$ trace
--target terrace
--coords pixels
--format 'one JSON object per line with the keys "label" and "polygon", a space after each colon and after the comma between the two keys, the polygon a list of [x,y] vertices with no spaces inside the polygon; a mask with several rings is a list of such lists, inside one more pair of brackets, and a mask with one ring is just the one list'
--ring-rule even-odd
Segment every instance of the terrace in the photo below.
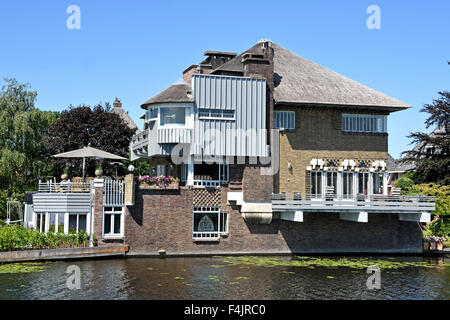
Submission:
{"label": "terrace", "polygon": [[[52,181],[43,182],[39,181],[37,192],[33,194],[33,214],[30,225],[42,232],[47,232],[54,227],[54,230],[66,233],[72,228],[77,231],[84,230],[90,230],[91,216],[94,196],[93,190],[97,181],[93,178],[88,178],[86,182],[73,182],[69,180],[60,182]],[[124,207],[124,181],[117,181],[109,178],[104,180],[100,179],[103,191],[103,207]]]}
{"label": "terrace", "polygon": [[272,208],[273,212],[279,212],[281,219],[300,222],[303,221],[303,212],[332,212],[339,213],[342,220],[346,220],[360,222],[368,222],[368,213],[397,213],[400,221],[430,222],[430,213],[435,210],[435,205],[436,197],[426,196],[384,195],[367,195],[359,194],[355,196],[345,197],[340,196],[317,198],[307,194],[303,199],[300,194],[282,194],[272,194]]}

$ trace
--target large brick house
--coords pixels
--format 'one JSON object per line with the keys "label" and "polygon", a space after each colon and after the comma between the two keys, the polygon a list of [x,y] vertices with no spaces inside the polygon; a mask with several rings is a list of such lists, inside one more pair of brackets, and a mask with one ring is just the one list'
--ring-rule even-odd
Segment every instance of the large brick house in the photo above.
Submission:
{"label": "large brick house", "polygon": [[134,137],[131,147],[131,160],[142,159],[151,163],[151,175],[179,177],[181,185],[175,189],[157,189],[136,187],[133,205],[125,207],[121,236],[133,253],[150,254],[164,249],[168,254],[381,252],[422,252],[422,237],[419,222],[426,222],[432,209],[418,198],[389,198],[387,191],[388,134],[386,121],[390,113],[409,108],[407,104],[369,88],[303,58],[268,40],[262,40],[242,54],[213,51],[205,51],[205,60],[186,69],[181,80],[142,104],[144,129]]}

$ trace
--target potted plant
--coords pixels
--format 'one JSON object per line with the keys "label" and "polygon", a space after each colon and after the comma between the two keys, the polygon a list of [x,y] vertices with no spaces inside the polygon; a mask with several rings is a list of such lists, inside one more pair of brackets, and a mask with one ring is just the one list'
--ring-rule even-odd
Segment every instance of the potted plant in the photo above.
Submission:
{"label": "potted plant", "polygon": [[138,179],[140,183],[140,188],[149,189],[178,189],[179,187],[179,178],[175,178],[171,176],[165,177],[167,176],[139,176]]}
{"label": "potted plant", "polygon": [[95,174],[97,178],[101,177],[103,173],[103,171],[101,165],[97,167],[95,171]]}
{"label": "potted plant", "polygon": [[65,181],[68,180],[69,174],[69,169],[67,166],[64,170],[62,175],[61,176],[61,180]]}

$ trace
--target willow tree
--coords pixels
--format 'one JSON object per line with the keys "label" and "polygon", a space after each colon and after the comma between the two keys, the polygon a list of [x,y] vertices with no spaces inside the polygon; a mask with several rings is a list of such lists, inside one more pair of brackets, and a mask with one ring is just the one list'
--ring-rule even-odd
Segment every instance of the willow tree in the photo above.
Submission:
{"label": "willow tree", "polygon": [[0,92],[0,209],[0,217],[4,214],[4,204],[7,199],[14,200],[18,200],[23,193],[28,188],[33,188],[40,177],[46,175],[51,168],[47,164],[45,147],[42,143],[42,138],[46,135],[48,126],[58,118],[58,113],[45,111],[41,111],[35,108],[35,102],[38,92],[30,90],[29,84],[23,84],[19,83],[14,79],[5,79],[6,84],[2,88]]}

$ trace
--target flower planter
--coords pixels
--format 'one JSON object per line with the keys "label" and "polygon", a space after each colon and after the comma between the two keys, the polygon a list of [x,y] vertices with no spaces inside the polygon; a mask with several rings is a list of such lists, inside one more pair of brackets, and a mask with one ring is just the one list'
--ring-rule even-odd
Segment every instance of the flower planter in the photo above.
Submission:
{"label": "flower planter", "polygon": [[165,184],[153,184],[141,183],[139,186],[140,189],[148,189],[167,190],[178,190],[179,188],[179,182],[171,182],[173,183]]}
{"label": "flower planter", "polygon": [[441,242],[436,242],[436,250],[441,251],[443,250],[443,243]]}

